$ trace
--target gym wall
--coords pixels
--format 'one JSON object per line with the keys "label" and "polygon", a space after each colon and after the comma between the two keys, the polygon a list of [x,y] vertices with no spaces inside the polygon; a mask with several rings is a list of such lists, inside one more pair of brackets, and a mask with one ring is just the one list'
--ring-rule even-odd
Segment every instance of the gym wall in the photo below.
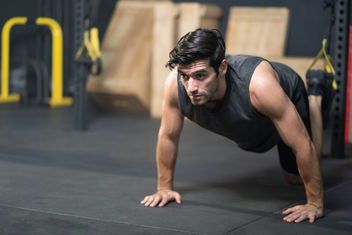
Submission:
{"label": "gym wall", "polygon": [[286,56],[306,56],[310,57],[315,56],[317,52],[321,49],[321,44],[322,38],[326,32],[329,19],[329,10],[323,10],[324,0],[245,0],[196,0],[194,1],[174,0],[174,2],[198,2],[215,4],[221,7],[223,12],[223,16],[220,23],[220,29],[223,34],[226,34],[226,29],[228,18],[228,13],[231,6],[261,6],[266,7],[270,6],[287,7],[290,12],[290,16],[288,32],[288,37],[286,51]]}
{"label": "gym wall", "polygon": [[[281,6],[289,8],[290,12],[290,16],[287,45],[285,54],[288,56],[315,56],[321,46],[321,42],[322,38],[326,32],[329,18],[329,10],[323,11],[323,0],[219,0],[200,0],[188,1],[174,0],[175,3],[184,2],[197,2],[215,4],[222,8],[223,16],[220,22],[220,29],[225,36],[228,17],[228,11],[231,6]],[[3,2],[0,11],[0,28],[2,28],[7,19],[17,16],[25,16],[32,17],[45,16],[59,19],[73,20],[72,6],[64,9],[71,9],[71,12],[64,11],[56,8],[61,7],[66,7],[74,1],[67,0],[13,0]],[[39,57],[38,53],[41,53],[44,58],[50,58],[50,40],[48,45],[42,45],[41,52],[36,48],[35,39],[39,33],[46,34],[45,29],[39,29],[33,26],[26,27],[22,26],[18,26],[13,28],[11,32],[11,48],[10,52],[11,58],[19,57],[29,59]],[[69,42],[65,41],[64,62],[64,92],[68,93],[72,92],[72,87],[70,87],[73,78],[70,66],[73,55],[71,41],[72,29],[63,29]],[[103,36],[117,0],[100,0],[99,19],[100,36]],[[30,82],[35,79],[28,78]]]}

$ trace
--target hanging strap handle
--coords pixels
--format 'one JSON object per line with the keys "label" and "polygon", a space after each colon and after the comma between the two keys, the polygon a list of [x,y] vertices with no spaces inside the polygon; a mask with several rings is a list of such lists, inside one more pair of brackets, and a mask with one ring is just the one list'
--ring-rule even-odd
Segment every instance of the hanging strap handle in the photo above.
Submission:
{"label": "hanging strap handle", "polygon": [[[312,63],[308,68],[307,71],[312,69],[312,68],[316,63],[319,58],[323,55],[325,60],[324,68],[327,73],[332,73],[334,77],[335,76],[335,72],[334,68],[331,63],[330,58],[330,57],[327,53],[325,49],[327,40],[325,37],[322,42],[322,48],[314,59]],[[335,80],[334,79],[332,83],[334,90],[337,90],[337,85]]]}
{"label": "hanging strap handle", "polygon": [[330,61],[330,57],[327,54],[325,49],[327,40],[325,37],[322,42],[322,48],[317,55],[312,63],[308,68],[307,70],[310,70],[315,64],[319,58],[323,55],[324,55],[325,63],[325,68],[326,72],[331,73],[334,75],[335,75],[335,71]]}

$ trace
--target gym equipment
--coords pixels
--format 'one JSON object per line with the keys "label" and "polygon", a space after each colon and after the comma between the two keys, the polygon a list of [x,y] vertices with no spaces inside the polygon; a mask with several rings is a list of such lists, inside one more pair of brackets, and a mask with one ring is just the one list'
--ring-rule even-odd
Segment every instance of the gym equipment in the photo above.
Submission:
{"label": "gym equipment", "polygon": [[352,111],[351,107],[352,101],[351,103],[352,98],[351,94],[352,66],[352,16],[350,16],[349,35],[348,56],[347,74],[346,95],[346,107],[345,128],[345,143],[347,143],[351,144],[352,140],[352,133],[351,116],[352,118],[351,111]]}
{"label": "gym equipment", "polygon": [[10,40],[9,42],[11,28],[16,25],[23,25],[27,23],[27,18],[25,17],[15,17],[10,19],[5,23],[3,27],[1,37],[2,35],[1,50],[1,86],[0,103],[19,102],[20,98],[20,94],[9,94],[9,69],[10,47]]}
{"label": "gym equipment", "polygon": [[76,53],[75,56],[75,93],[74,91],[75,99],[75,128],[82,131],[86,128],[86,82],[89,74],[100,75],[102,68],[100,46],[98,34],[97,21],[97,13],[99,4],[99,0],[77,0],[74,2],[75,12],[75,20],[74,49]]}
{"label": "gym equipment", "polygon": [[[52,108],[56,107],[65,106],[70,106],[73,102],[72,98],[68,97],[63,97],[62,63],[63,58],[62,55],[62,31],[60,25],[54,20],[50,18],[44,17],[40,17],[35,20],[36,25],[43,26],[48,26],[51,32],[52,36],[52,93],[51,98],[46,101]],[[1,82],[2,87],[1,88],[0,103],[15,102],[19,102],[20,98],[19,94],[9,94],[9,57],[10,59],[9,50],[9,45],[10,31],[13,26],[17,24],[26,24],[28,20],[27,17],[15,17],[8,20],[5,24],[2,31],[2,54],[1,73],[2,77]]]}
{"label": "gym equipment", "polygon": [[[308,86],[308,90],[309,94],[322,95],[323,98],[322,103],[322,108],[323,126],[324,130],[328,125],[329,115],[331,107],[332,100],[334,97],[338,88],[338,87],[334,78],[335,74],[335,70],[331,63],[330,58],[325,49],[327,40],[328,39],[324,38],[322,44],[322,48],[317,55],[310,66],[308,67],[306,75],[306,82],[312,86]],[[314,70],[312,69],[318,59],[324,55],[324,62],[325,62],[323,70]],[[320,91],[313,86],[322,86]],[[321,84],[320,80],[323,80],[325,84]]]}
{"label": "gym equipment", "polygon": [[226,36],[226,53],[231,54],[247,54],[265,57],[273,56],[280,57],[284,56],[286,44],[287,32],[289,16],[289,10],[284,7],[231,7],[230,10]]}
{"label": "gym equipment", "polygon": [[334,66],[336,74],[335,75],[335,80],[338,86],[335,98],[332,105],[332,127],[331,150],[331,158],[345,158],[345,122],[350,120],[345,120],[346,105],[346,93],[347,61],[347,57],[348,27],[348,17],[350,10],[350,1],[346,0],[336,0],[335,3],[335,7],[334,11],[335,15],[334,51]]}
{"label": "gym equipment", "polygon": [[[147,112],[150,106],[150,100],[151,94],[150,90],[152,49],[153,41],[153,24],[154,2],[126,1],[118,1],[116,5],[115,10],[111,18],[103,39],[102,44],[103,72],[98,76],[90,76],[87,82],[87,90],[98,104],[105,109],[114,110]],[[162,48],[166,41],[159,46]],[[164,33],[161,38],[165,38]]]}
{"label": "gym equipment", "polygon": [[62,30],[59,24],[53,19],[45,17],[40,17],[36,19],[36,25],[48,26],[51,32],[52,38],[52,93],[51,97],[48,101],[51,107],[69,106],[73,104],[73,99],[70,97],[63,97],[63,81],[62,74],[63,68],[62,70],[63,65],[62,48],[63,43],[62,38]]}
{"label": "gym equipment", "polygon": [[[37,93],[35,102],[38,104],[42,102],[43,101],[43,97],[49,97],[49,95],[45,94],[46,92],[43,93],[43,86],[42,82],[44,81],[44,86],[45,84],[45,78],[48,77],[48,72],[46,67],[44,63],[42,63],[39,61],[31,59],[12,59],[10,62],[11,66],[12,64],[16,65],[20,64],[22,65],[26,65],[32,68],[33,72],[35,73],[36,81],[36,87]],[[21,100],[24,104],[27,103],[26,96],[22,94],[21,95]]]}
{"label": "gym equipment", "polygon": [[179,4],[179,17],[178,34],[178,38],[180,38],[187,33],[201,27],[212,29],[219,29],[219,19],[222,14],[222,10],[218,6],[209,4],[204,4],[192,2],[185,2]]}
{"label": "gym equipment", "polygon": [[95,28],[87,29],[84,32],[83,42],[81,46],[77,52],[75,56],[75,60],[78,61],[84,57],[89,58],[90,62],[89,63],[91,67],[91,74],[96,75],[100,74],[102,68],[100,46],[98,34],[98,29],[94,27]]}
{"label": "gym equipment", "polygon": [[[279,62],[289,66],[296,71],[305,82],[306,69],[311,62],[312,58],[308,57],[292,57],[285,56],[285,52],[289,19],[290,13],[288,9],[284,7],[231,7],[230,9],[226,35],[226,54],[247,54],[260,56],[274,62]],[[322,68],[322,60],[317,60],[317,67]]]}

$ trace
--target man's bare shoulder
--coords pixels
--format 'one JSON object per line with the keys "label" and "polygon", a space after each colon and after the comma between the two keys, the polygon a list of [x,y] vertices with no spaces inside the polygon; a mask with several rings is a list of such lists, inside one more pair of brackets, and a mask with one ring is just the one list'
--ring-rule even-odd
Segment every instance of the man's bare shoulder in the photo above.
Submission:
{"label": "man's bare shoulder", "polygon": [[250,94],[255,95],[263,96],[269,95],[269,97],[274,88],[274,92],[279,86],[280,88],[280,84],[278,75],[269,62],[266,61],[262,61],[257,67],[253,73],[250,82],[249,86],[249,90]]}
{"label": "man's bare shoulder", "polygon": [[177,75],[177,70],[175,69],[171,71],[170,72],[165,83],[165,100],[169,102],[169,103],[173,105],[178,104],[178,100]]}
{"label": "man's bare shoulder", "polygon": [[271,65],[268,61],[262,61],[257,67],[254,71],[252,77],[250,84],[251,85],[253,85],[253,88],[259,88],[262,86],[269,85],[272,83],[277,83],[279,82],[279,78],[278,75]]}
{"label": "man's bare shoulder", "polygon": [[168,88],[176,88],[177,86],[177,71],[178,70],[174,69],[169,72],[171,73],[169,73],[165,83],[165,87]]}
{"label": "man's bare shoulder", "polygon": [[250,98],[253,106],[261,113],[269,116],[274,115],[280,112],[283,107],[282,104],[287,104],[287,98],[280,85],[279,78],[276,72],[272,67],[268,61],[262,61],[257,67],[254,72],[250,83],[249,88]]}

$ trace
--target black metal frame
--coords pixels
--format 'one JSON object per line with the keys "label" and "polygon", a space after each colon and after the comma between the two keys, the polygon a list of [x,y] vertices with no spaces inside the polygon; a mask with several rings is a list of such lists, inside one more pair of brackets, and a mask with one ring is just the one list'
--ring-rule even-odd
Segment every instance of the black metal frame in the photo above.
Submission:
{"label": "black metal frame", "polygon": [[[85,114],[86,92],[85,87],[86,83],[86,79],[88,72],[87,66],[83,63],[77,63],[76,61],[74,70],[75,90],[74,94],[75,100],[74,104],[75,108],[75,119],[74,117],[75,128],[79,130],[85,130]],[[74,5],[74,52],[77,52],[81,45],[83,41],[84,27],[84,0],[75,0]]]}
{"label": "black metal frame", "polygon": [[347,58],[349,19],[349,0],[337,0],[335,4],[335,30],[334,41],[335,39],[334,48],[334,65],[336,74],[335,77],[338,87],[336,95],[332,105],[332,120],[331,153],[331,158],[344,158],[345,156],[344,152],[345,144],[344,138],[345,132],[345,115],[346,93],[347,62]]}

